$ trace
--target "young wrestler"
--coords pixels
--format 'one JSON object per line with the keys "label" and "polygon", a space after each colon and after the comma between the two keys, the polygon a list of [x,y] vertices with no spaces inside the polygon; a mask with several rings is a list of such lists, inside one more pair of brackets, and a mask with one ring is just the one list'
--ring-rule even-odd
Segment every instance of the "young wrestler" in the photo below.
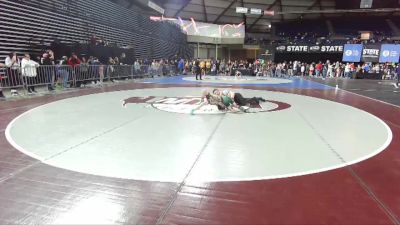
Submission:
{"label": "young wrestler", "polygon": [[242,94],[233,92],[228,90],[225,90],[221,92],[219,89],[216,89],[212,92],[216,95],[223,96],[227,96],[230,98],[239,106],[257,105],[261,102],[265,102],[266,101],[265,99],[260,97],[246,98],[243,97]]}
{"label": "young wrestler", "polygon": [[222,97],[218,95],[214,94],[209,93],[211,92],[206,91],[204,93],[203,91],[202,101],[207,103],[211,105],[215,105],[217,106],[219,110],[225,110],[226,108],[226,107],[223,103]]}

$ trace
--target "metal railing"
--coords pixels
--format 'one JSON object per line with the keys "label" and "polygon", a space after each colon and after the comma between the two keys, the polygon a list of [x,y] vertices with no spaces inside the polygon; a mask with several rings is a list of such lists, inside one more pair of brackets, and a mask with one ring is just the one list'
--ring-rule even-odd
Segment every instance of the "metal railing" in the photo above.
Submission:
{"label": "metal railing", "polygon": [[23,68],[19,67],[7,68],[0,68],[0,88],[4,90],[7,89],[23,89],[25,92],[36,86],[46,86],[50,89],[57,87],[66,88],[75,88],[90,83],[95,83],[112,82],[120,80],[146,78],[158,76],[168,76],[177,75],[177,68],[173,65],[151,66],[119,65],[97,65],[81,64],[76,66],[62,65],[49,66],[41,65],[34,65],[26,66]]}

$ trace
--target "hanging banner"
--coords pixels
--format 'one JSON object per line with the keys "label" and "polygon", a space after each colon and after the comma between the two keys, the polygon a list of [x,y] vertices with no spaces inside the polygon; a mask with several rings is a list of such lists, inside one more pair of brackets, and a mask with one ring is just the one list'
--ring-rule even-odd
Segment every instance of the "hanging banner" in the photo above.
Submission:
{"label": "hanging banner", "polygon": [[381,47],[380,55],[379,60],[380,63],[385,63],[389,62],[391,63],[395,63],[399,62],[400,50],[400,45],[390,44],[383,44]]}
{"label": "hanging banner", "polygon": [[305,45],[298,45],[292,46],[294,45],[288,45],[290,46],[286,46],[286,52],[308,52],[309,50],[309,46]]}
{"label": "hanging banner", "polygon": [[365,62],[379,62],[380,52],[380,45],[365,45],[362,52],[362,61]]}
{"label": "hanging banner", "polygon": [[293,52],[304,53],[339,53],[343,52],[343,45],[282,45],[276,47],[276,51],[279,52],[284,52],[289,53]]}
{"label": "hanging banner", "polygon": [[236,13],[240,13],[247,14],[248,12],[248,8],[242,7],[236,7]]}
{"label": "hanging banner", "polygon": [[343,59],[341,59],[345,62],[360,62],[363,48],[363,45],[361,44],[345,44],[344,47]]}
{"label": "hanging banner", "polygon": [[341,45],[322,45],[321,48],[321,52],[324,53],[332,53],[343,52],[343,46]]}
{"label": "hanging banner", "polygon": [[250,10],[250,14],[258,15],[262,15],[262,10],[261,9],[251,8]]}

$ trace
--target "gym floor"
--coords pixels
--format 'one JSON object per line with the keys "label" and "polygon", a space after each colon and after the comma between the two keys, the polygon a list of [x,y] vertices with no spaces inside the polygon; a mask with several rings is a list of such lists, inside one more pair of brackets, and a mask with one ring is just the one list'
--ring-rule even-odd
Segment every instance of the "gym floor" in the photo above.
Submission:
{"label": "gym floor", "polygon": [[[192,77],[178,77],[154,79],[97,88],[82,89],[64,93],[0,102],[0,129],[3,133],[0,138],[0,223],[7,224],[277,224],[400,224],[400,116],[396,88],[382,81],[314,80],[299,79],[208,77],[198,82]],[[229,89],[249,97],[263,97],[268,101],[260,106],[265,110],[252,113],[219,113],[209,108],[199,110],[198,100],[204,90],[210,91],[215,88]]]}
{"label": "gym floor", "polygon": [[396,81],[388,80],[366,80],[360,79],[362,80],[346,79],[328,79],[324,80],[316,78],[312,78],[311,80],[319,83],[327,85],[335,88],[337,84],[340,89],[349,91],[358,94],[379,100],[399,106],[400,106],[400,88],[395,86]]}

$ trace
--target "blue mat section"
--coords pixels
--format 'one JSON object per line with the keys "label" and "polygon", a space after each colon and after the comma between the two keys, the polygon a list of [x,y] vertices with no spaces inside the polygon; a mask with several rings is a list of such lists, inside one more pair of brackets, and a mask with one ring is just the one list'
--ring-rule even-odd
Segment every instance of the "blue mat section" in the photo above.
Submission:
{"label": "blue mat section", "polygon": [[[291,83],[281,84],[261,84],[263,83],[257,84],[234,84],[234,86],[241,86],[246,87],[250,86],[257,87],[274,87],[278,88],[299,89],[332,89],[332,87],[315,82],[299,78],[289,78],[293,81]],[[204,81],[200,82],[183,80],[184,77],[192,77],[190,76],[173,76],[175,77],[170,77],[150,79],[144,81],[141,83],[171,84],[184,85],[191,84],[189,85],[223,86],[233,86],[233,83],[223,83],[223,81],[220,83],[216,83]]]}

